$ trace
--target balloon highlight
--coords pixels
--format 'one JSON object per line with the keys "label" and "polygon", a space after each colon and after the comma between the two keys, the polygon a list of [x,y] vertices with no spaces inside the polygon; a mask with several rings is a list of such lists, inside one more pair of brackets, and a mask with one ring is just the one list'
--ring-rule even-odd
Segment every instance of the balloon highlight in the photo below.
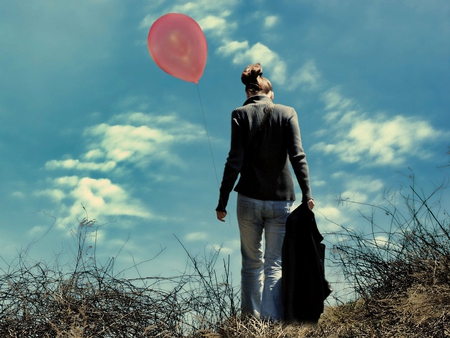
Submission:
{"label": "balloon highlight", "polygon": [[202,76],[206,65],[207,55],[207,43],[203,32],[197,22],[187,15],[179,13],[170,13],[162,16],[154,22],[149,31],[147,41],[148,48],[151,56],[156,64],[165,72],[184,81],[197,83]]}

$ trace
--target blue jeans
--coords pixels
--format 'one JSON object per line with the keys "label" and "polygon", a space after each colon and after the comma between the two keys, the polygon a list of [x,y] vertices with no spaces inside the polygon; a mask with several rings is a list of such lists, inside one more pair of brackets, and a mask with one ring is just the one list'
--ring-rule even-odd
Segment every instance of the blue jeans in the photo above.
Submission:
{"label": "blue jeans", "polygon": [[[283,304],[281,278],[282,272],[282,248],[285,231],[285,222],[292,209],[293,201],[266,201],[254,199],[238,194],[237,207],[237,216],[240,232],[242,261],[241,280],[242,313],[249,314],[266,319],[283,320]],[[263,232],[265,241],[265,249],[263,245]]]}

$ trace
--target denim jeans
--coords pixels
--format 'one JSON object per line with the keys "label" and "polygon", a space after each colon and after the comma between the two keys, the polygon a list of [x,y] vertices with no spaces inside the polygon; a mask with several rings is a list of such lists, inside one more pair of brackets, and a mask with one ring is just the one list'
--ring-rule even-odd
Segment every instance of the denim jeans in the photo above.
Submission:
{"label": "denim jeans", "polygon": [[[266,201],[254,199],[238,194],[237,207],[237,216],[240,232],[242,261],[241,280],[242,314],[249,314],[266,319],[283,320],[283,305],[281,280],[282,270],[282,248],[285,231],[285,222],[292,209],[293,201]],[[265,246],[263,246],[263,235],[264,233]]]}

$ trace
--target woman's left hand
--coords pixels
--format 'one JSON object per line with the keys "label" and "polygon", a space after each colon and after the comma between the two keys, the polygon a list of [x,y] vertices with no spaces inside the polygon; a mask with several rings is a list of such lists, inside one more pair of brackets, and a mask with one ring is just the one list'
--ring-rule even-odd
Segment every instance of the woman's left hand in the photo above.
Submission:
{"label": "woman's left hand", "polygon": [[313,209],[315,205],[314,201],[313,199],[309,199],[307,203],[308,204],[308,208],[311,210],[313,210]]}

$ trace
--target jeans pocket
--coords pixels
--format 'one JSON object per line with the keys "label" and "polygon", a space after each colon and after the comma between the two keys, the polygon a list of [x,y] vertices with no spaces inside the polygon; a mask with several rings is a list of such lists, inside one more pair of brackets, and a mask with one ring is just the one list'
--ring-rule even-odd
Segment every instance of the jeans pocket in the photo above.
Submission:
{"label": "jeans pocket", "polygon": [[280,225],[284,225],[287,219],[291,212],[291,206],[290,204],[282,203],[276,203],[278,204],[274,205],[272,210],[273,214],[273,221],[280,223]]}
{"label": "jeans pocket", "polygon": [[249,221],[251,222],[255,221],[256,217],[256,207],[254,203],[249,201],[244,201],[240,200],[237,206],[237,213],[238,219],[245,221]]}

